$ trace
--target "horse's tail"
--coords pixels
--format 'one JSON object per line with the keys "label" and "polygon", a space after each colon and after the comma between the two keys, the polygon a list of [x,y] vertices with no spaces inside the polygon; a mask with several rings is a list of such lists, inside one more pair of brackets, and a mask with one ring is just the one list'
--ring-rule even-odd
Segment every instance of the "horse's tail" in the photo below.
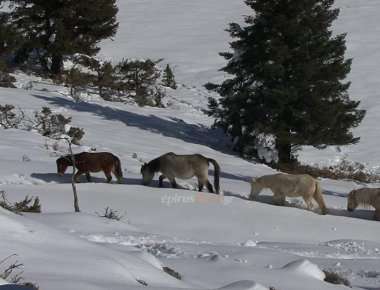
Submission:
{"label": "horse's tail", "polygon": [[221,170],[219,165],[216,160],[209,158],[208,157],[208,162],[213,164],[214,168],[214,182],[215,192],[218,194],[220,194],[220,172]]}
{"label": "horse's tail", "polygon": [[322,193],[322,189],[318,180],[315,180],[315,191],[313,196],[315,200],[318,204],[321,210],[321,212],[323,215],[327,214],[327,210],[323,197]]}
{"label": "horse's tail", "polygon": [[117,178],[119,183],[122,183],[123,176],[123,172],[122,171],[120,159],[118,157],[114,156],[114,172]]}

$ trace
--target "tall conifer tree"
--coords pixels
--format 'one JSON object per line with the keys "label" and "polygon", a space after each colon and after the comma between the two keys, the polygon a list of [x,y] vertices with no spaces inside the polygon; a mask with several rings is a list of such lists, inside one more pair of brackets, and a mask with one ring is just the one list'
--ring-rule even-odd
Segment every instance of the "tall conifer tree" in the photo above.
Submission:
{"label": "tall conifer tree", "polygon": [[252,15],[246,17],[244,27],[234,23],[230,24],[229,31],[234,40],[231,44],[232,52],[220,53],[229,62],[222,70],[232,76],[220,85],[208,84],[207,88],[215,90],[222,96],[218,104],[213,98],[210,102],[210,114],[216,116],[218,123],[237,140],[237,148],[243,153],[248,153],[254,147],[255,139],[261,135],[274,137],[280,163],[291,163],[295,160],[293,152],[300,145],[310,145],[320,148],[329,145],[341,145],[357,143],[360,139],[353,136],[350,129],[359,125],[366,112],[358,109],[359,102],[350,100],[348,92],[351,83],[344,80],[350,71],[351,59],[345,59],[345,34],[334,35],[332,31],[332,23],[338,16],[340,10],[333,8],[334,0],[246,0],[245,2],[253,11]]}
{"label": "tall conifer tree", "polygon": [[98,43],[102,40],[113,36],[116,32],[118,25],[116,18],[117,11],[116,0],[11,0],[9,1],[14,5],[11,13],[10,13],[12,21],[24,36],[26,41],[22,51],[23,56],[26,57],[32,52],[37,52],[44,68],[54,74],[58,74],[62,71],[64,57],[70,55],[77,53],[92,55],[99,51]]}

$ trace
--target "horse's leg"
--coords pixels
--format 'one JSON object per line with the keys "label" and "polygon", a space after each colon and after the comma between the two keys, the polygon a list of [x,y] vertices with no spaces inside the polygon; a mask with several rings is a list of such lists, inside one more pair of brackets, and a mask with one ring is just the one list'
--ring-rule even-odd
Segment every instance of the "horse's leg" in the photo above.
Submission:
{"label": "horse's leg", "polygon": [[112,176],[110,171],[104,170],[104,173],[106,177],[107,181],[107,183],[110,183],[112,179]]}
{"label": "horse's leg", "polygon": [[82,175],[84,172],[78,170],[76,174],[74,176],[74,180],[76,183],[80,183],[79,179],[80,175]]}
{"label": "horse's leg", "polygon": [[312,211],[314,207],[311,197],[307,197],[303,196],[303,198],[306,204],[307,209],[311,211]]}
{"label": "horse's leg", "polygon": [[178,187],[176,181],[174,177],[169,178],[168,176],[168,178],[171,184],[172,188],[177,188]]}
{"label": "horse's leg", "polygon": [[210,184],[209,180],[207,180],[207,188],[210,193],[214,193],[213,187],[211,183]]}
{"label": "horse's leg", "polygon": [[375,209],[374,218],[374,220],[376,220],[380,221],[380,209]]}
{"label": "horse's leg", "polygon": [[163,187],[163,182],[166,177],[167,176],[164,176],[163,174],[159,176],[159,187]]}
{"label": "horse's leg", "polygon": [[327,214],[327,209],[325,203],[323,199],[323,196],[320,194],[314,194],[313,199],[314,197],[314,199],[317,203],[321,211],[322,216],[323,215]]}
{"label": "horse's leg", "polygon": [[280,206],[284,206],[285,204],[286,198],[285,200],[285,195],[280,192],[274,192],[273,200],[274,204]]}
{"label": "horse's leg", "polygon": [[201,181],[198,177],[198,191],[201,192],[202,192],[204,185],[203,181]]}
{"label": "horse's leg", "polygon": [[89,172],[86,172],[86,177],[88,182],[91,182],[91,176]]}

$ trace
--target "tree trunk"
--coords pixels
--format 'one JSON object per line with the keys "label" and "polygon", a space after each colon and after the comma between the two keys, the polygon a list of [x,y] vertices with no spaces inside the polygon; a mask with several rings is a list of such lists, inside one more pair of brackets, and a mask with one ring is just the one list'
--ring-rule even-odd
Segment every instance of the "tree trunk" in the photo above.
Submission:
{"label": "tree trunk", "polygon": [[51,73],[55,75],[57,75],[61,74],[63,66],[63,56],[57,54],[52,56]]}
{"label": "tree trunk", "polygon": [[284,165],[290,165],[294,163],[296,161],[295,160],[292,155],[292,145],[288,142],[278,139],[276,142],[276,148],[278,152],[278,162],[279,166]]}

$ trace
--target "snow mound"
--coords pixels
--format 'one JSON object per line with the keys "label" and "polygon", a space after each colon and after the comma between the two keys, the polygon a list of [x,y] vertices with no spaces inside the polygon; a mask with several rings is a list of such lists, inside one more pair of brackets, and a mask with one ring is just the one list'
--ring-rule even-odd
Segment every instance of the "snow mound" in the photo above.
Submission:
{"label": "snow mound", "polygon": [[250,280],[241,280],[243,281],[238,281],[218,289],[229,290],[270,290],[266,287],[262,286],[262,285]]}
{"label": "snow mound", "polygon": [[300,259],[302,260],[297,260],[289,263],[283,267],[283,271],[284,270],[297,274],[314,278],[318,280],[322,281],[325,279],[325,275],[323,271],[315,264],[311,263],[309,260],[305,259]]}

